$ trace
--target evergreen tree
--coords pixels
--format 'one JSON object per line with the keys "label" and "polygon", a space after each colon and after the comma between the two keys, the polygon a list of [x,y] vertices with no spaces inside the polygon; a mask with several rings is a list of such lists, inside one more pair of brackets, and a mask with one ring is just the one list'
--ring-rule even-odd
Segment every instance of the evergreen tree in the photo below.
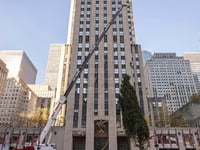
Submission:
{"label": "evergreen tree", "polygon": [[144,150],[147,145],[148,147],[149,139],[149,131],[148,126],[145,120],[144,115],[139,105],[136,94],[135,90],[131,84],[130,83],[130,77],[129,75],[125,75],[125,77],[123,78],[121,86],[120,91],[119,101],[122,113],[123,120],[123,124],[127,135],[129,138],[129,140],[133,140],[132,139],[136,142],[134,143],[138,143],[140,150]]}

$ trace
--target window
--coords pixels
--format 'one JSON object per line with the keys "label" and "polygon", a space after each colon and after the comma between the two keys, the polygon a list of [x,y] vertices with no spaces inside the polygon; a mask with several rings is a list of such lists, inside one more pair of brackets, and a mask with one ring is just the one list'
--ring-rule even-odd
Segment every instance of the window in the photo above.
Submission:
{"label": "window", "polygon": [[125,56],[121,56],[121,60],[125,60]]}
{"label": "window", "polygon": [[107,43],[107,35],[105,35],[104,38],[104,42]]}
{"label": "window", "polygon": [[117,52],[118,51],[117,48],[113,48],[114,52]]}
{"label": "window", "polygon": [[118,64],[114,64],[114,69],[117,69],[118,68]]}
{"label": "window", "polygon": [[124,43],[124,36],[120,36],[120,43]]}
{"label": "window", "polygon": [[78,112],[74,112],[73,125],[74,128],[77,128],[78,126]]}
{"label": "window", "polygon": [[85,39],[85,43],[89,43],[89,36],[86,36]]}
{"label": "window", "polygon": [[125,69],[126,69],[126,65],[122,65],[122,68]]}
{"label": "window", "polygon": [[83,37],[81,36],[79,36],[79,43],[82,43],[83,41]]}
{"label": "window", "polygon": [[113,35],[113,42],[117,42],[117,36],[115,35]]}
{"label": "window", "polygon": [[117,28],[113,28],[113,31],[116,32],[117,30]]}

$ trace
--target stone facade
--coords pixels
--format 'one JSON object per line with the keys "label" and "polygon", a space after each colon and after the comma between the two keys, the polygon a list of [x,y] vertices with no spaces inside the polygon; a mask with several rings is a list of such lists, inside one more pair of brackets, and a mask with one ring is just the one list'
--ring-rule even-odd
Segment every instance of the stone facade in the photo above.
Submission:
{"label": "stone facade", "polygon": [[91,49],[106,26],[110,21],[113,16],[123,4],[128,4],[122,10],[94,52],[93,55],[84,69],[67,99],[67,104],[65,128],[64,141],[64,149],[68,150],[77,149],[82,149],[93,150],[105,148],[111,150],[116,150],[118,146],[121,147],[127,147],[127,142],[126,137],[121,133],[124,133],[123,129],[122,118],[118,100],[119,98],[121,81],[126,74],[130,74],[131,78],[130,82],[134,85],[140,106],[146,115],[148,116],[146,96],[144,81],[142,58],[141,46],[136,44],[133,18],[132,1],[130,0],[97,0],[93,1],[89,0],[74,0],[71,4],[70,20],[68,42],[71,46],[71,58],[69,74],[69,81],[73,80],[74,75],[91,51]]}
{"label": "stone facade", "polygon": [[[199,150],[200,148],[200,135],[199,128],[173,128],[169,127],[167,128],[150,128],[150,137],[148,146],[147,150],[170,150],[168,149],[177,150],[186,150],[184,149],[192,150],[190,149]],[[0,136],[1,136],[3,140],[5,136],[5,131],[9,137],[10,142],[6,142],[12,147],[16,147],[16,145],[17,141],[20,137],[25,135],[26,141],[25,139],[25,143],[30,143],[34,141],[34,139],[37,139],[41,130],[42,129],[36,128],[17,128],[9,127],[11,128],[6,128],[0,132]],[[56,150],[58,150],[71,149],[68,147],[64,147],[63,142],[65,142],[63,138],[64,134],[64,127],[53,127],[52,130],[52,135],[51,144],[56,143]],[[130,149],[130,145],[129,145],[125,147],[122,143],[127,143],[127,139],[124,134],[124,133],[121,132],[120,136],[118,138],[117,150],[128,150]],[[85,133],[80,131],[74,131],[73,134],[77,139],[78,145],[72,145],[75,147],[79,146],[84,143],[80,142],[84,139]],[[132,150],[139,150],[138,145],[137,143],[132,143]],[[48,137],[45,140],[47,143]],[[1,148],[1,143],[0,146]]]}
{"label": "stone facade", "polygon": [[197,103],[191,102],[187,104],[177,111],[172,114],[172,117],[175,119],[182,119],[188,121],[189,125],[195,127],[200,127],[200,103]]}
{"label": "stone facade", "polygon": [[0,98],[1,98],[2,93],[5,86],[5,81],[6,83],[8,72],[8,68],[7,70],[6,65],[0,58]]}

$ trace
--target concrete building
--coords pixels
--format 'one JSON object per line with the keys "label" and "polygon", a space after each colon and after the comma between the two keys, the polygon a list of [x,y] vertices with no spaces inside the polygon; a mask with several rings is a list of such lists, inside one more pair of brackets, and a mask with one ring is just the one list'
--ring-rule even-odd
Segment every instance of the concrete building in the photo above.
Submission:
{"label": "concrete building", "polygon": [[193,76],[191,71],[190,64],[188,60],[184,60],[183,57],[177,57],[175,53],[154,53],[154,54],[151,60],[147,61],[147,62],[145,66],[145,77],[147,88],[148,97],[166,97],[166,99],[168,107],[170,113],[175,111],[177,110],[190,101],[190,96],[191,96],[197,92]]}
{"label": "concrete building", "polygon": [[[54,92],[54,99],[52,103],[52,108],[53,108],[56,102],[60,97],[61,96],[63,96],[66,89],[68,83],[69,69],[70,57],[71,51],[71,47],[70,45],[62,44],[51,44],[50,47],[48,61],[45,79],[45,84],[50,86]],[[64,125],[65,107],[64,105],[58,116],[56,124],[57,125],[61,126]]]}
{"label": "concrete building", "polygon": [[199,129],[200,125],[200,103],[198,102],[191,102],[187,104],[177,111],[172,114],[171,117],[172,117],[176,120],[185,120],[188,124],[189,126],[194,127],[198,127]]}
{"label": "concrete building", "polygon": [[144,112],[147,113],[147,103],[145,93],[144,78],[143,73],[142,54],[140,45],[136,45],[135,36],[133,17],[132,2],[131,0],[97,0],[93,1],[89,0],[75,0],[71,1],[70,22],[68,32],[68,44],[72,45],[69,77],[69,81],[72,80],[73,76],[84,61],[85,57],[89,55],[90,49],[118,9],[123,4],[127,4],[127,7],[124,7],[122,11],[113,23],[113,24],[106,34],[86,66],[68,97],[64,137],[60,142],[64,143],[61,149],[72,150],[84,149],[91,150],[102,149],[102,148],[111,150],[124,149],[129,146],[124,133],[122,122],[122,118],[118,101],[120,92],[120,84],[122,79],[125,74],[129,74],[131,77],[131,82],[135,87],[139,103]]}
{"label": "concrete building", "polygon": [[[37,121],[35,121],[36,125],[41,126],[45,125],[44,124],[44,120],[47,118],[49,118],[51,111],[52,113],[52,107],[54,106],[52,106],[54,99],[54,92],[50,87],[49,85],[39,84],[30,84],[28,85],[31,90],[35,92],[34,93],[37,95],[36,108],[36,112],[35,114],[39,116]],[[43,115],[43,120],[42,118]]]}
{"label": "concrete building", "polygon": [[52,102],[54,98],[54,92],[49,85],[37,84],[28,84],[29,88],[37,95],[37,99],[36,108],[39,107],[43,108],[46,107],[50,109],[51,107]]}
{"label": "concrete building", "polygon": [[22,126],[26,125],[28,118],[30,118],[33,114],[35,110],[35,108],[37,97],[34,92],[30,89],[24,81],[19,78],[8,78],[0,101],[0,124],[7,125],[9,124],[13,126],[21,125]]}
{"label": "concrete building", "polygon": [[147,98],[148,102],[148,106],[150,114],[150,126],[157,127],[162,127],[169,126],[170,122],[169,124],[169,118],[168,107],[166,102],[166,98],[164,97],[150,97],[152,98]]}
{"label": "concrete building", "polygon": [[5,63],[9,71],[8,74],[8,78],[13,77],[18,77],[22,80],[27,84],[34,84],[36,79],[37,71],[37,70],[33,64],[24,51],[20,50],[1,50],[0,53],[0,59],[2,59]]}
{"label": "concrete building", "polygon": [[1,98],[3,90],[4,89],[6,80],[7,80],[8,70],[6,67],[6,65],[0,58],[0,98]]}
{"label": "concrete building", "polygon": [[24,51],[18,50],[1,50],[0,53],[0,59],[1,59],[5,62],[6,66],[9,70],[8,75],[6,82],[0,102],[0,124],[24,125],[25,125],[25,121],[33,114],[35,110],[35,106],[37,97],[33,91],[26,85],[29,84],[34,84],[36,79],[37,70],[28,57],[25,53]]}
{"label": "concrete building", "polygon": [[[160,128],[156,128],[150,127],[150,137],[148,147],[146,150],[199,150],[200,148],[200,140],[199,142],[200,135],[199,128],[191,128],[193,127],[187,128],[174,128],[170,127]],[[23,138],[25,133],[26,136],[25,141],[26,139],[26,143],[31,143],[35,138],[39,137],[41,130],[42,129],[34,128],[21,128],[17,127],[19,128],[9,128],[2,130],[4,132],[0,132],[0,137],[2,137],[2,140],[6,139],[8,139],[3,137],[7,136],[11,137],[9,142],[7,142],[9,148],[13,150],[16,146],[18,138],[19,140],[19,135],[21,135],[20,138]],[[60,140],[60,135],[64,136],[64,127],[54,127],[56,130],[55,134],[53,136],[56,140],[52,142],[61,143]],[[119,150],[123,149],[127,150],[130,148],[126,147],[121,147],[124,145],[119,145],[120,149],[117,150]],[[135,150],[139,150],[138,143],[136,143],[133,148]],[[58,150],[62,150],[61,145],[57,145],[56,148]],[[0,147],[1,149],[1,145],[0,143]]]}
{"label": "concrete building", "polygon": [[194,78],[198,92],[200,93],[200,52],[185,52],[183,56],[185,60],[189,60],[190,62],[191,69],[194,76]]}

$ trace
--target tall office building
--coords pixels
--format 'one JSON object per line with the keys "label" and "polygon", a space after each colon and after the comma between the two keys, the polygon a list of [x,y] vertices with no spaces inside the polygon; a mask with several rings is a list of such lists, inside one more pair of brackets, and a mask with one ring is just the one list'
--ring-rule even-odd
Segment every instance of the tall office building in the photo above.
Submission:
{"label": "tall office building", "polygon": [[30,89],[24,81],[19,78],[15,77],[16,78],[8,78],[6,82],[2,96],[0,100],[0,124],[9,124],[15,126],[26,126],[28,122],[27,122],[33,114],[35,110],[36,103],[37,97],[35,93]]}
{"label": "tall office building", "polygon": [[31,115],[34,113],[37,96],[35,94],[27,85],[28,83],[33,84],[35,83],[37,71],[35,67],[24,51],[18,50],[5,50],[0,51],[0,59],[1,59],[5,62],[6,66],[9,69],[8,74],[4,89],[3,90],[2,96],[0,100],[0,116],[1,116],[0,120],[0,124],[5,124],[22,125],[21,123],[24,123],[23,126],[26,123],[22,121],[24,121],[28,119],[26,117]]}
{"label": "tall office building", "polygon": [[[61,96],[63,96],[64,92],[65,92],[68,81],[68,74],[70,58],[71,49],[70,45],[62,44],[51,44],[50,47],[48,61],[45,79],[45,83],[46,85],[50,85],[51,88],[54,92],[54,98],[52,106],[53,109],[54,107],[54,106],[56,102],[60,97]],[[60,112],[57,119],[56,125],[60,126],[64,125],[65,107],[64,105],[61,112],[60,110]]]}
{"label": "tall office building", "polygon": [[18,77],[22,80],[27,84],[34,84],[36,79],[37,71],[37,70],[34,65],[33,65],[31,61],[24,51],[20,50],[1,50],[0,53],[0,57],[5,63],[9,71],[8,74],[8,78],[14,77]]}
{"label": "tall office building", "polygon": [[192,72],[194,76],[194,78],[198,92],[200,92],[200,52],[185,52],[183,56],[185,60],[189,60],[190,61],[190,65],[192,70]]}
{"label": "tall office building", "polygon": [[0,97],[1,99],[1,95],[5,86],[6,80],[7,80],[8,70],[5,63],[0,59]]}
{"label": "tall office building", "polygon": [[78,78],[68,98],[66,116],[65,132],[63,141],[64,145],[62,149],[71,150],[85,149],[90,150],[105,149],[114,150],[127,149],[129,145],[126,138],[123,128],[122,117],[119,106],[120,83],[125,74],[129,74],[131,77],[131,83],[134,85],[141,108],[142,108],[146,114],[146,102],[143,78],[143,70],[141,49],[140,45],[136,45],[133,17],[132,2],[131,0],[73,0],[71,3],[70,21],[68,37],[68,44],[72,45],[69,79],[69,81],[72,80],[73,76],[90,52],[90,49],[113,16],[124,3],[128,7],[124,7],[96,49],[93,55],[84,69],[82,73]]}
{"label": "tall office building", "polygon": [[153,98],[162,97],[166,97],[167,104],[168,106],[169,112],[173,112],[177,110],[190,101],[190,97],[195,93],[197,93],[197,92],[193,76],[191,71],[190,64],[188,60],[184,60],[183,57],[177,57],[175,53],[154,53],[154,54],[151,60],[147,61],[144,71],[145,71],[145,77],[147,85],[148,97],[155,97]]}

